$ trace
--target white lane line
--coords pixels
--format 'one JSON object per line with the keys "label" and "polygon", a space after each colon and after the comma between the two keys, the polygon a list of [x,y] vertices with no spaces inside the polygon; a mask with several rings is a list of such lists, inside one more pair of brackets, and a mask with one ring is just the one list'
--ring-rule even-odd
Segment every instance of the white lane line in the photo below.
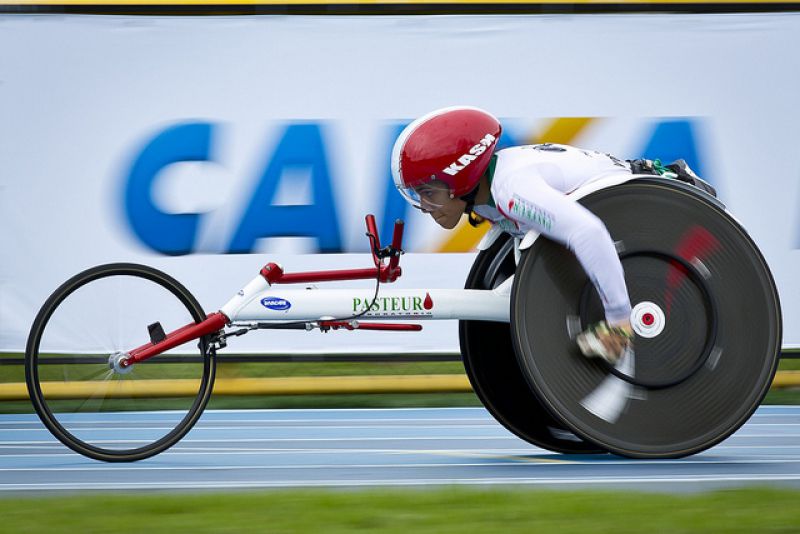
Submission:
{"label": "white lane line", "polygon": [[[342,454],[387,454],[408,455],[444,453],[483,454],[507,455],[511,454],[528,455],[534,453],[538,455],[551,455],[557,458],[561,455],[538,449],[479,449],[446,449],[438,450],[418,449],[364,449],[354,448],[350,449],[268,448],[197,448],[174,448],[159,455],[158,459],[166,459],[173,456],[218,456],[241,455],[278,455],[301,454],[315,455]],[[60,457],[78,459],[82,461],[91,461],[59,445],[58,449],[65,452],[18,454],[0,455],[0,460],[10,458],[51,458]],[[46,450],[54,447],[38,447]]]}
{"label": "white lane line", "polygon": [[[521,438],[507,432],[502,434],[482,436],[455,436],[451,435],[421,436],[385,436],[315,437],[296,437],[284,438],[280,437],[250,438],[204,439],[191,437],[182,439],[179,443],[229,443],[233,440],[239,443],[288,442],[339,442],[402,441],[428,441],[433,440],[456,441],[460,440],[471,441],[510,440],[523,442]],[[748,439],[783,438],[800,437],[800,434],[783,434],[771,435],[767,434],[751,435],[741,435],[737,434],[727,439],[733,441]],[[50,440],[21,440],[17,441],[9,440],[0,441],[0,446],[17,446],[53,444],[57,443],[54,438]],[[153,440],[141,439],[130,439],[128,440],[90,440],[94,445],[107,445],[124,443],[129,444],[148,443]],[[793,445],[765,445],[754,447],[775,448],[793,448]],[[733,445],[720,444],[711,449],[729,447]]]}
{"label": "white lane line", "polygon": [[[280,417],[286,414],[307,414],[317,417],[326,414],[319,420],[330,420],[329,416],[343,416],[349,413],[377,415],[384,414],[386,420],[395,420],[394,414],[410,412],[416,417],[406,418],[412,420],[450,420],[456,417],[471,419],[492,419],[491,415],[483,407],[448,407],[446,408],[393,408],[385,409],[377,408],[343,409],[264,409],[217,410],[209,409],[204,411],[203,417],[215,417],[228,415],[243,414],[251,416],[255,414],[274,415],[280,416],[276,420],[287,420]],[[760,407],[751,417],[785,417],[800,416],[800,406],[790,405],[771,405]],[[163,416],[173,413],[185,413],[185,410],[159,410],[153,411],[120,412],[125,415],[131,414],[136,416],[147,415]],[[0,419],[11,417],[20,417],[21,414],[0,414]],[[347,419],[360,421],[365,420],[371,420],[371,418],[358,417]],[[445,417],[440,417],[444,413],[457,415]],[[427,417],[421,412],[429,412],[432,417]],[[461,412],[474,412],[466,417]],[[28,414],[32,419],[36,419],[35,414]],[[305,417],[297,420],[309,420]]]}
{"label": "white lane line", "polygon": [[[398,428],[428,426],[443,424],[449,428],[490,427],[496,426],[502,428],[495,419],[430,419],[420,420],[404,418],[402,419],[376,419],[372,420],[358,419],[315,419],[277,420],[273,421],[265,420],[230,420],[230,427],[227,420],[199,421],[194,428],[249,429],[258,427],[246,425],[258,425],[271,428],[353,428],[371,427],[376,428]],[[90,425],[118,424],[135,425],[165,424],[165,421],[131,420],[121,419],[104,421],[100,420],[79,421],[70,421],[69,424]],[[0,422],[0,431],[25,430],[29,428],[1,428],[21,426],[31,427],[35,430],[47,430],[39,420],[33,421]],[[746,429],[750,427],[800,427],[800,423],[762,423],[750,421],[741,428]],[[394,422],[411,424],[390,424]],[[339,423],[348,423],[348,425],[339,425]]]}
{"label": "white lane line", "polygon": [[[468,440],[472,441],[505,440],[523,441],[515,435],[505,435],[503,436],[438,436],[386,437],[346,437],[324,438],[239,438],[217,439],[182,439],[179,443],[223,443],[227,444],[233,441],[240,443],[283,442],[336,442],[381,441],[424,441],[437,440],[441,441]],[[143,443],[149,443],[151,440],[92,440],[92,444],[103,445],[124,443],[128,444]],[[0,445],[45,444],[55,443],[52,441],[40,441],[1,441]]]}
{"label": "white lane line", "polygon": [[[319,447],[315,448],[279,447],[190,447],[176,446],[162,453],[158,457],[174,454],[204,454],[211,453],[228,454],[240,452],[245,453],[307,453],[311,454],[316,453],[369,453],[373,452],[392,453],[419,453],[455,451],[459,452],[472,451],[483,453],[494,451],[515,451],[521,454],[547,454],[557,456],[562,456],[556,453],[531,446],[523,449],[517,448],[501,449],[503,448],[477,449],[451,448],[438,450],[432,449],[361,448],[327,448]],[[61,443],[52,443],[33,446],[19,447],[4,447],[8,449],[22,449],[26,450],[37,449],[42,450],[65,451],[64,456],[73,456],[78,453],[69,452]],[[28,454],[3,454],[0,459],[17,456],[32,456]]]}
{"label": "white lane line", "polygon": [[[416,417],[412,418],[406,417],[345,418],[333,417],[322,417],[289,419],[279,418],[272,419],[264,418],[255,419],[225,418],[212,416],[225,413],[219,412],[206,411],[198,424],[206,422],[216,424],[232,423],[245,424],[283,424],[304,423],[308,424],[323,423],[370,423],[379,422],[383,423],[402,422],[429,423],[468,422],[497,424],[495,419],[488,414],[483,417]],[[92,419],[80,422],[84,424],[102,424],[113,421],[118,421],[130,424],[142,424],[163,423],[163,418],[126,420],[127,413],[123,412],[117,417],[106,420],[98,419]],[[753,422],[757,419],[773,417],[795,417],[800,418],[800,407],[793,413],[756,413],[745,426],[756,426],[770,424]],[[0,414],[0,426],[27,425],[42,425],[38,419],[26,420],[13,420],[5,421]],[[772,423],[776,425],[798,426],[800,423]],[[154,412],[154,415],[168,415],[175,412]],[[264,412],[260,410],[244,411],[248,414]],[[136,418],[151,412],[136,412]],[[319,416],[319,411],[314,414]],[[180,412],[175,415],[184,413]]]}
{"label": "white lane line", "polygon": [[[466,449],[450,449],[441,451],[377,449],[207,449],[174,450],[158,455],[159,460],[165,460],[174,457],[257,456],[322,455],[338,455],[357,454],[365,456],[389,454],[401,456],[420,456],[434,454],[457,457],[520,456],[522,461],[527,457],[540,455],[536,451],[511,449],[507,450],[499,450],[495,453],[487,453],[483,451],[470,451]],[[800,456],[789,454],[754,455],[748,458],[709,460],[618,460],[618,464],[642,466],[653,465],[664,465],[668,462],[673,462],[677,465],[687,465],[691,463],[708,464],[747,463],[800,463]],[[64,452],[11,454],[1,456],[0,460],[46,458],[70,458],[81,461],[92,461],[69,451]],[[563,459],[559,456],[555,456],[551,459],[545,457],[548,461],[601,466],[606,465],[618,465],[610,461],[601,459],[596,461],[586,460],[575,460],[570,456]],[[130,465],[144,465],[138,462]]]}
{"label": "white lane line", "polygon": [[[268,428],[362,428],[366,427],[375,428],[425,428],[443,424],[448,428],[494,427],[503,428],[500,423],[493,419],[446,419],[436,420],[390,419],[360,420],[356,419],[343,420],[324,420],[320,419],[275,421],[261,420],[233,420],[227,421],[221,420],[205,421],[200,419],[194,428],[222,429],[248,429],[261,427]],[[127,420],[123,418],[104,420],[83,420],[79,418],[72,420],[61,420],[62,424],[69,425],[131,425],[116,428],[138,428],[144,425],[167,425],[171,427],[180,423],[180,418],[173,421],[157,420]],[[800,427],[800,423],[785,422],[765,423],[750,421],[738,429],[738,433],[752,427]],[[0,426],[22,426],[31,427],[35,430],[47,430],[39,420],[26,422],[0,422]],[[0,431],[27,430],[23,429],[7,428]]]}
{"label": "white lane line", "polygon": [[548,466],[568,464],[573,462],[557,460],[534,461],[477,462],[459,463],[424,463],[346,464],[255,465],[199,466],[138,466],[134,465],[106,466],[102,464],[97,466],[75,467],[38,467],[0,468],[0,472],[84,472],[89,473],[95,471],[129,472],[150,471],[212,471],[235,470],[292,470],[361,469],[434,468],[516,466],[524,465],[529,466]]}
{"label": "white lane line", "polygon": [[53,466],[0,468],[0,472],[92,472],[96,471],[107,472],[178,471],[268,470],[295,470],[358,469],[404,469],[427,468],[454,468],[469,467],[492,468],[503,466],[526,467],[557,467],[566,465],[591,466],[599,469],[608,466],[628,466],[640,468],[645,467],[700,465],[748,465],[755,466],[761,464],[800,464],[800,459],[788,460],[656,460],[647,461],[624,460],[593,462],[588,461],[541,458],[522,456],[518,460],[508,456],[477,455],[477,459],[486,460],[481,462],[442,463],[438,462],[355,464],[348,463],[338,464],[291,464],[269,465],[258,464],[248,465],[182,466],[156,466],[141,464],[126,464],[110,466],[106,464],[61,467]]}
{"label": "white lane line", "polygon": [[[472,457],[489,459],[500,457],[506,458],[516,456],[520,457],[514,464],[534,462],[563,463],[601,467],[606,466],[627,465],[640,467],[664,465],[727,464],[765,464],[782,463],[791,464],[800,463],[800,456],[789,454],[766,454],[734,459],[719,458],[715,459],[640,460],[630,459],[606,460],[604,456],[595,460],[576,460],[572,456],[562,457],[558,455],[548,458],[545,451],[541,454],[531,450],[507,449],[498,449],[494,452],[478,451],[463,449],[450,449],[437,451],[397,449],[215,449],[189,449],[187,450],[172,450],[159,456],[160,461],[174,457],[259,456],[285,456],[294,455],[325,456],[357,454],[364,456],[375,455],[420,456],[435,454],[444,456],[468,458]],[[50,458],[66,458],[82,461],[93,462],[70,451],[65,452],[10,454],[1,456],[0,460]],[[143,466],[148,464],[139,462],[119,465]],[[98,469],[86,466],[85,470]],[[301,464],[298,468],[305,467],[309,464]],[[486,465],[501,465],[496,463]],[[389,466],[394,464],[381,464]],[[0,469],[8,470],[13,468]]]}
{"label": "white lane line", "polygon": [[302,481],[292,480],[180,482],[132,482],[128,481],[84,483],[33,483],[0,485],[0,491],[85,490],[125,490],[133,488],[170,489],[216,489],[259,488],[348,487],[459,485],[585,485],[591,486],[633,484],[645,484],[651,487],[655,484],[714,483],[731,483],[800,482],[800,475],[777,475],[741,474],[737,475],[679,476],[657,477],[599,477],[566,479],[558,478],[504,477],[422,479],[408,480],[384,479],[364,480],[360,479],[348,480],[335,479],[331,480]]}
{"label": "white lane line", "polygon": [[[211,444],[216,443],[229,444],[231,440],[193,439],[184,439],[174,448],[170,449],[168,454],[180,452],[185,454],[189,451],[205,450],[210,451],[219,451],[227,453],[237,451],[310,451],[327,452],[350,451],[381,451],[396,450],[401,452],[408,451],[412,452],[423,450],[414,448],[398,449],[356,448],[349,449],[317,447],[318,448],[268,447],[251,448],[237,447],[233,448],[223,447],[188,447],[182,448],[181,445],[189,443],[196,444]],[[505,436],[503,437],[473,437],[389,438],[347,438],[325,439],[310,438],[236,439],[235,442],[250,443],[335,442],[372,441],[416,441],[439,440],[467,440],[471,441],[492,440],[511,440],[522,441],[515,436]],[[718,444],[702,453],[717,453],[728,449],[767,450],[790,450],[800,449],[800,445],[746,445]],[[64,447],[61,442],[53,441],[32,441],[4,442],[0,443],[0,449],[30,449],[35,448],[49,450],[56,450]],[[145,440],[106,440],[93,442],[96,445],[127,444],[131,446],[142,443],[150,443]],[[525,449],[511,449],[529,453],[537,451],[550,452],[539,448],[532,445]],[[451,448],[447,449],[461,451],[470,449]],[[11,456],[3,454],[0,458]]]}
{"label": "white lane line", "polygon": [[[800,433],[751,433],[744,431],[747,429],[740,429],[726,439],[787,438],[800,438]],[[334,430],[339,429],[346,430],[365,429],[390,430],[399,428],[417,430],[431,430],[412,425],[406,426],[389,426],[382,426],[352,427],[348,426],[332,427],[292,427],[297,429],[312,430],[330,429]],[[138,431],[171,430],[175,427],[111,427],[107,428],[77,427],[73,431],[87,432],[92,431]],[[472,425],[455,425],[444,427],[431,427],[436,430],[443,430],[456,429],[461,430],[477,428],[498,430],[498,436],[511,434],[504,427],[497,425],[476,426]],[[195,426],[191,431],[194,435],[205,431],[238,430],[245,431],[263,431],[272,429],[265,427],[260,428],[246,427],[209,427]],[[49,434],[48,430],[44,427],[40,429],[5,429],[0,432],[0,438],[6,433],[15,432],[43,432]],[[468,439],[455,436],[439,436],[434,439]],[[332,439],[359,439],[352,436],[352,438],[329,438]],[[418,436],[417,439],[429,439],[425,436]],[[403,437],[386,439],[413,439]],[[380,439],[366,437],[363,439]],[[329,439],[321,436],[321,440]],[[298,438],[302,440],[311,438]],[[5,442],[0,440],[0,444]]]}

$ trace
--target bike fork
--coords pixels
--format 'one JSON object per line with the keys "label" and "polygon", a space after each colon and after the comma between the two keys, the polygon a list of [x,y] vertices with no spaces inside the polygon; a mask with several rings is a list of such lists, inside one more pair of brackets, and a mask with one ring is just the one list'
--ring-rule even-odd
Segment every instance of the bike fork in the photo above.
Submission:
{"label": "bike fork", "polygon": [[219,311],[208,315],[206,319],[198,323],[191,323],[164,336],[162,331],[155,338],[151,329],[151,342],[134,349],[123,356],[119,363],[120,367],[125,368],[153,357],[185,343],[222,330],[229,321],[228,317]]}

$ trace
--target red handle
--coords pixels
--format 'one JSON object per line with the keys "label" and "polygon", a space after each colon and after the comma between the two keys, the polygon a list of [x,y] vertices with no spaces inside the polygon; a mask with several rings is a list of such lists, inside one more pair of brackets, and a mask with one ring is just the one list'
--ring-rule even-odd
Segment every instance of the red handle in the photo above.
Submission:
{"label": "red handle", "polygon": [[376,254],[376,250],[380,250],[380,240],[374,215],[368,214],[365,218],[367,230],[367,234],[374,237],[374,242],[370,239],[370,248],[374,263],[376,266],[380,265],[380,258]]}
{"label": "red handle", "polygon": [[[281,283],[295,283],[365,279],[375,278],[375,268],[297,273],[285,274],[281,267],[274,263],[269,263],[261,270],[261,274],[270,285]],[[375,266],[379,270],[378,277],[381,282],[393,282],[403,273],[399,265],[399,255],[392,255],[388,264],[384,264],[377,252],[380,248],[380,242],[376,223],[374,215],[370,214],[365,217],[367,232],[371,237],[370,242],[371,252]],[[392,240],[392,248],[397,251],[401,250],[404,225],[402,220],[396,220]]]}
{"label": "red handle", "polygon": [[[395,222],[391,248],[397,251],[401,250],[404,225],[403,221],[398,218]],[[394,270],[398,266],[400,258],[398,254],[393,256],[390,260],[389,265],[390,270]]]}

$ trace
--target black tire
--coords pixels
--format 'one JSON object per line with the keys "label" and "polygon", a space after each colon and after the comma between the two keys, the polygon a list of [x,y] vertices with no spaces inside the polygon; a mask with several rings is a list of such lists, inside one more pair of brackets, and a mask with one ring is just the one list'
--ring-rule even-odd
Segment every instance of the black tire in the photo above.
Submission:
{"label": "black tire", "polygon": [[649,331],[641,323],[630,368],[620,364],[616,370],[581,355],[570,336],[603,316],[600,300],[574,256],[562,246],[540,238],[520,260],[512,294],[512,337],[525,377],[555,418],[576,434],[616,454],[638,458],[675,458],[703,451],[728,437],[751,416],[769,389],[777,367],[781,341],[781,314],[776,288],[767,264],[750,237],[715,199],[676,181],[656,179],[631,182],[589,195],[580,201],[604,221],[613,239],[625,247],[621,257],[632,302],[653,310],[647,324],[661,323],[661,328]]}
{"label": "black tire", "polygon": [[[132,371],[122,374],[109,367],[109,354],[88,346],[96,339],[111,339],[112,344],[124,344],[122,331],[134,334],[138,344],[125,346],[128,350],[149,342],[147,325],[165,315],[176,324],[163,324],[167,332],[183,324],[203,321],[206,316],[201,306],[185,287],[167,274],[149,267],[135,264],[118,263],[94,267],[74,276],[58,288],[45,302],[33,323],[27,343],[25,361],[26,383],[34,408],[44,424],[58,440],[73,450],[90,458],[110,462],[128,462],[151,457],[174,445],[192,428],[204,410],[212,391],[215,372],[215,353],[209,347],[209,336],[200,339],[190,355],[178,356],[166,353],[132,366]],[[152,398],[142,398],[142,391],[136,392],[137,378],[146,378],[150,384],[153,377],[160,379],[180,377],[188,391],[174,399],[165,399],[169,393],[154,393]],[[131,313],[125,306],[126,298],[121,289],[130,290],[134,299],[154,296],[152,309],[147,310],[147,320],[128,321],[122,316]],[[75,348],[50,350],[51,341],[65,331],[60,321],[82,330],[73,335]],[[158,426],[134,420],[140,406],[147,410],[165,410],[157,415]],[[121,311],[105,327],[105,306]],[[91,312],[86,304],[94,302],[99,309]],[[74,320],[86,310],[87,316]],[[59,340],[51,345],[67,343]],[[102,319],[93,322],[90,316]]]}
{"label": "black tire", "polygon": [[[506,323],[487,321],[471,321],[461,320],[459,324],[459,339],[464,367],[473,389],[485,407],[494,418],[514,434],[538,447],[561,453],[584,454],[606,452],[600,448],[579,438],[554,419],[528,385],[522,373],[514,351],[510,325]],[[502,234],[488,249],[480,252],[474,262],[465,284],[465,289],[494,289],[515,273],[514,240],[507,234]]]}

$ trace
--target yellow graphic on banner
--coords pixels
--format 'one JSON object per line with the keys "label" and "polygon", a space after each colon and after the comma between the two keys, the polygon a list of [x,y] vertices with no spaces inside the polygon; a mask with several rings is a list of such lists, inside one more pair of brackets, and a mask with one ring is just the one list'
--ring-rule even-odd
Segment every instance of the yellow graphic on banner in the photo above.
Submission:
{"label": "yellow graphic on banner", "polygon": [[[569,144],[596,119],[592,118],[559,118],[553,120],[545,131],[526,140],[525,142],[531,144],[546,143]],[[434,252],[467,252],[473,250],[488,230],[490,224],[483,224],[476,228],[471,226],[465,217],[442,244],[435,248]]]}

